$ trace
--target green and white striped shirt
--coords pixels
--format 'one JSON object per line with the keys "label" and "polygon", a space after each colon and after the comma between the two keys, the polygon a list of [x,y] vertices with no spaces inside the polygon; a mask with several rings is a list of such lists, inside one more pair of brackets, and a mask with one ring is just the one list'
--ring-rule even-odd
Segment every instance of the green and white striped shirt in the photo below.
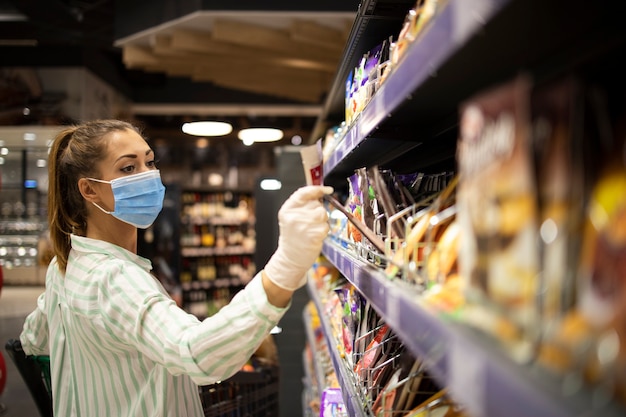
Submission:
{"label": "green and white striped shirt", "polygon": [[202,385],[225,379],[239,370],[286,311],[269,304],[259,274],[217,314],[202,321],[180,309],[150,273],[151,262],[111,243],[72,235],[72,246],[65,275],[61,274],[54,260],[48,268],[45,292],[39,297],[36,309],[27,317],[20,337],[25,353],[37,355],[50,354],[54,413],[58,416],[129,416],[203,416],[197,385]]}

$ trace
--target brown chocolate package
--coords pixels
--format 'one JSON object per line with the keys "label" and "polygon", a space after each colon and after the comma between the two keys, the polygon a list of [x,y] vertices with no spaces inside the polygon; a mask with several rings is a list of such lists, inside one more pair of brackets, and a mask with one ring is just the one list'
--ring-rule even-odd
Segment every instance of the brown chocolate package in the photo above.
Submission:
{"label": "brown chocolate package", "polygon": [[522,361],[529,360],[537,337],[538,310],[537,305],[539,258],[537,247],[537,207],[533,165],[530,149],[530,117],[529,113],[530,81],[522,75],[511,81],[480,94],[462,105],[460,131],[457,152],[460,179],[457,192],[458,218],[461,229],[458,261],[460,273],[464,277],[467,302],[463,315],[464,320],[494,335],[504,342],[512,356]]}

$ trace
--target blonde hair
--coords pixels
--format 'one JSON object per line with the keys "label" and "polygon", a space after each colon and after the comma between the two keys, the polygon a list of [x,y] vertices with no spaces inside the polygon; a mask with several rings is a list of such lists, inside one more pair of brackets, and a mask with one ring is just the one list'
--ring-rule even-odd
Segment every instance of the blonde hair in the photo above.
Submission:
{"label": "blonde hair", "polygon": [[96,162],[104,158],[107,148],[107,142],[104,138],[107,134],[117,131],[131,130],[141,134],[135,126],[127,122],[118,120],[97,120],[70,127],[63,130],[55,137],[49,154],[48,173],[49,182],[48,193],[48,219],[51,243],[53,252],[57,259],[57,263],[61,271],[65,272],[71,247],[70,234],[85,235],[86,231],[87,208],[78,187],[78,180],[84,177],[97,176],[96,168]]}

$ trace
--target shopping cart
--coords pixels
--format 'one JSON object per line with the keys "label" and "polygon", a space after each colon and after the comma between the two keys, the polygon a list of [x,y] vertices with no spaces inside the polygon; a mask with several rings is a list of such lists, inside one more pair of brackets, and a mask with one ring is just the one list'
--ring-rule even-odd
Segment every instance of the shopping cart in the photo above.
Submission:
{"label": "shopping cart", "polygon": [[240,371],[228,379],[215,384],[200,387],[200,393],[205,417],[278,417],[279,399],[278,368],[274,366],[253,371]]}
{"label": "shopping cart", "polygon": [[48,356],[36,356],[26,355],[22,348],[20,340],[10,339],[5,346],[6,351],[22,377],[28,388],[42,417],[53,417],[50,379],[50,364]]}
{"label": "shopping cart", "polygon": [[[278,416],[278,367],[272,366],[253,371],[240,371],[228,379],[214,384],[198,387],[205,417],[273,417]],[[25,354],[19,340],[11,339],[6,343],[5,348],[26,384],[42,417],[49,417],[53,416],[50,379],[50,364],[48,356],[30,356]]]}

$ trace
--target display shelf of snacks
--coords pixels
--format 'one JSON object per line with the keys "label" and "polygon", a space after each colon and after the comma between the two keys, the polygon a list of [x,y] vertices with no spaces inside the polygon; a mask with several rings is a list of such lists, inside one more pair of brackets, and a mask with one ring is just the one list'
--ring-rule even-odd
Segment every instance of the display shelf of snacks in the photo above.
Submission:
{"label": "display shelf of snacks", "polygon": [[[410,349],[471,416],[549,416],[623,415],[626,409],[626,313],[624,263],[626,248],[626,110],[623,55],[626,51],[626,29],[618,20],[624,6],[603,0],[599,3],[509,0],[417,2],[399,22],[395,33],[382,30],[369,22],[387,3],[372,1],[362,3],[344,58],[320,120],[335,127],[323,138],[324,183],[335,186],[335,194],[350,216],[330,205],[331,233],[322,251]],[[574,16],[563,19],[565,8]],[[584,28],[571,22],[585,21]]]}
{"label": "display shelf of snacks", "polygon": [[326,358],[329,358],[328,353],[328,349],[324,342],[323,338],[317,336],[321,332],[319,320],[319,316],[316,310],[312,311],[315,305],[309,305],[303,312],[303,320],[305,324],[305,328],[307,337],[307,343],[310,349],[312,361],[304,360],[312,366],[305,366],[305,369],[311,369],[309,380],[311,381],[312,388],[318,396],[322,392],[326,384],[326,377],[323,368],[326,362]]}
{"label": "display shelf of snacks", "polygon": [[325,391],[331,391],[340,390],[339,384],[332,364],[328,347],[324,336],[321,329],[321,325],[318,313],[314,304],[310,301],[303,311],[303,317],[307,338],[305,349],[303,352],[303,361],[306,377],[306,387],[303,405],[305,411],[305,415],[318,416],[340,416],[342,411],[345,407],[343,401],[334,404],[330,407],[326,404],[327,410],[321,413],[322,401],[322,397]]}
{"label": "display shelf of snacks", "polygon": [[424,358],[430,372],[441,384],[451,390],[453,397],[465,405],[478,416],[499,416],[506,412],[507,416],[549,415],[554,416],[596,415],[613,416],[623,415],[624,409],[613,404],[593,405],[592,392],[581,393],[578,389],[569,395],[561,391],[567,389],[567,381],[560,381],[538,367],[516,365],[496,346],[498,342],[489,340],[467,328],[455,323],[444,316],[439,316],[435,308],[429,305],[422,292],[399,280],[390,280],[381,270],[354,256],[328,239],[324,244],[323,253],[375,308],[415,355]]}
{"label": "display shelf of snacks", "polygon": [[370,301],[327,260],[322,260],[315,268],[316,273],[310,277],[312,282],[309,286],[313,299],[319,300],[321,311],[320,321],[325,322],[329,331],[325,332],[326,339],[331,340],[336,349],[330,353],[334,367],[345,374],[339,391],[336,387],[331,391],[344,393],[344,402],[352,401],[352,413],[357,408],[367,416],[394,415],[431,415],[427,412],[456,417],[467,417],[465,410],[448,395],[448,390],[442,387],[433,376],[426,356],[414,354]]}
{"label": "display shelf of snacks", "polygon": [[[400,41],[395,43],[396,52],[389,52],[385,62],[378,62],[379,66],[386,66],[384,70],[379,70],[373,87],[364,95],[359,95],[359,102],[352,105],[359,111],[351,116],[347,115],[345,123],[350,128],[343,128],[335,145],[324,164],[324,171],[327,175],[327,181],[335,178],[344,179],[356,164],[369,165],[373,162],[383,164],[419,147],[423,135],[397,140],[398,131],[385,131],[384,123],[405,101],[414,99],[415,90],[426,82],[432,83],[431,89],[446,91],[446,80],[435,76],[437,69],[481,28],[483,22],[499,11],[509,0],[488,0],[480,2],[480,10],[470,10],[473,6],[464,1],[451,0],[446,2],[424,2],[424,7],[430,9],[427,16],[422,12],[420,28],[428,25],[428,29],[419,34],[419,42],[404,40],[402,56],[398,51],[401,45]],[[436,11],[437,19],[431,19]],[[360,26],[353,30],[364,30]]]}
{"label": "display shelf of snacks", "polygon": [[[336,377],[342,392],[345,408],[349,416],[355,416],[364,417],[369,415],[364,408],[359,396],[357,392],[356,383],[352,372],[341,358],[342,356],[338,348],[338,343],[334,332],[323,312],[320,316],[320,323],[328,348]],[[326,311],[322,300],[313,280],[309,280],[308,286],[310,296],[318,312]]]}
{"label": "display shelf of snacks", "polygon": [[254,234],[254,200],[251,192],[241,190],[183,189],[181,197],[181,220],[180,243],[181,262],[180,281],[182,292],[183,308],[200,317],[205,317],[212,314],[229,301],[231,297],[251,279],[255,271],[253,259],[256,241]]}

